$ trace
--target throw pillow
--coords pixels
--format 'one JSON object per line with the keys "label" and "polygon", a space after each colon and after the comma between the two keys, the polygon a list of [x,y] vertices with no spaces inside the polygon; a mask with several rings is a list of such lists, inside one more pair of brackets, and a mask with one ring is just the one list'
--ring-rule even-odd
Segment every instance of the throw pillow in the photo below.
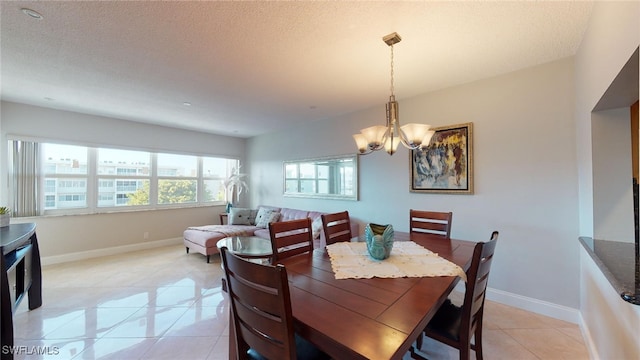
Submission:
{"label": "throw pillow", "polygon": [[251,225],[251,209],[241,208],[235,208],[231,207],[228,217],[228,225]]}
{"label": "throw pillow", "polygon": [[261,207],[260,207],[257,212],[254,220],[254,224],[256,225],[260,222],[263,217],[265,217],[268,213],[273,212],[273,211],[274,210]]}
{"label": "throw pillow", "polygon": [[322,223],[322,219],[321,217],[317,217],[312,223],[312,233],[313,239],[319,239],[320,237],[320,233],[322,229],[323,224]]}
{"label": "throw pillow", "polygon": [[261,208],[258,212],[257,216],[256,217],[256,226],[262,228],[267,228],[270,223],[278,221],[279,217],[280,217],[280,213],[273,210],[263,209]]}

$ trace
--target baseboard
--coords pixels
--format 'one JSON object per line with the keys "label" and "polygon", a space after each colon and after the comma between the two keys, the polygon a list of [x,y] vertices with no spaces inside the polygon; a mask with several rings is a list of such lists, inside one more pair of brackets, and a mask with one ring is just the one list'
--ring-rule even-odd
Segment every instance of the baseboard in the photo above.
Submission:
{"label": "baseboard", "polygon": [[74,261],[83,260],[105,256],[120,254],[135,251],[151,249],[166,246],[182,244],[183,238],[174,238],[147,242],[113,247],[72,253],[61,255],[42,257],[41,262],[43,266],[69,262]]}
{"label": "baseboard", "polygon": [[[542,315],[569,322],[576,324],[581,325],[581,316],[579,310],[533,298],[528,297],[496,289],[487,288],[486,299]],[[459,282],[454,290],[464,292],[464,284]]]}
{"label": "baseboard", "polygon": [[590,360],[600,360],[595,344],[591,335],[591,333],[585,323],[583,318],[580,313],[580,326],[584,341],[590,356]]}

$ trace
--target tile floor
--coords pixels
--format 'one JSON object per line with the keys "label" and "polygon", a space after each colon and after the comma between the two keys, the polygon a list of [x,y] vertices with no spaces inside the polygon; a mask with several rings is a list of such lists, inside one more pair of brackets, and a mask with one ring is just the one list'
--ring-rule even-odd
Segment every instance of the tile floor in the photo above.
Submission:
{"label": "tile floor", "polygon": [[[226,294],[221,291],[220,282],[222,275],[219,256],[213,256],[209,265],[201,254],[186,254],[182,246],[170,246],[156,249],[43,267],[43,307],[28,312],[26,298],[16,311],[14,319],[16,354],[15,359],[179,359],[191,360],[204,359],[226,359],[228,342],[228,307]],[[579,326],[492,302],[487,302],[485,309],[485,359],[589,359]],[[426,339],[423,349],[430,359],[458,359],[457,351],[435,342]]]}

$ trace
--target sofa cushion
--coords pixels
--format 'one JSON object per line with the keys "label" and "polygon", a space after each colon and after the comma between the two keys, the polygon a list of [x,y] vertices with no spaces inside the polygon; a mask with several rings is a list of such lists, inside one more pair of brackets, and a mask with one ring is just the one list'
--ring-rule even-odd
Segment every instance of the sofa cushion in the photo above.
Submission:
{"label": "sofa cushion", "polygon": [[229,212],[228,219],[228,225],[253,225],[255,220],[252,216],[253,210],[245,208],[231,208]]}
{"label": "sofa cushion", "polygon": [[308,217],[309,212],[305,210],[301,210],[288,208],[283,208],[279,211],[281,215],[279,221],[288,221],[293,220],[304,219]]}
{"label": "sofa cushion", "polygon": [[314,221],[313,219],[311,226],[312,228],[312,235],[313,239],[319,239],[321,234],[322,229],[323,231],[323,226],[321,217],[317,217]]}
{"label": "sofa cushion", "polygon": [[270,240],[270,230],[267,228],[259,228],[255,231],[254,236],[255,236]]}
{"label": "sofa cushion", "polygon": [[208,225],[204,226],[200,226],[190,227],[185,230],[183,234],[184,239],[188,241],[206,248],[215,247],[218,240],[231,236],[249,236],[253,235],[256,229],[256,226],[241,225]]}
{"label": "sofa cushion", "polygon": [[273,210],[261,208],[258,212],[256,216],[256,226],[260,228],[268,228],[269,223],[278,221],[281,214]]}

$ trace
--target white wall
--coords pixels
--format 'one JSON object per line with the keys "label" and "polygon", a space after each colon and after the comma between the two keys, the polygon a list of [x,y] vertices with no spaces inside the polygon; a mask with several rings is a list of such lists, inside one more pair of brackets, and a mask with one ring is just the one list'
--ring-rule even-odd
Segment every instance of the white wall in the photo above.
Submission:
{"label": "white wall", "polygon": [[[18,135],[98,146],[103,145],[113,145],[127,148],[201,155],[237,157],[244,163],[245,139],[228,137],[119,120],[7,102],[0,102],[0,109],[0,162],[0,205],[8,202],[7,135]],[[181,242],[182,234],[187,226],[219,223],[218,214],[224,207],[202,207],[152,211],[136,211],[121,213],[94,215],[52,216],[12,219],[12,223],[23,222],[35,222],[41,250],[41,257],[62,261],[85,257],[104,255],[112,248],[150,247],[156,242],[171,240],[176,243]],[[149,233],[147,240],[143,236],[145,232]]]}
{"label": "white wall", "polygon": [[591,112],[640,43],[640,2],[635,1],[625,2],[605,2],[597,1],[594,6],[589,25],[577,54],[575,62],[576,80],[576,117],[578,166],[579,180],[578,184],[580,205],[579,210],[580,236],[593,237],[594,226],[593,199],[593,175]]}
{"label": "white wall", "polygon": [[592,116],[593,175],[594,199],[593,207],[594,215],[594,239],[609,240],[625,242],[634,242],[635,238],[634,231],[632,172],[630,122],[630,108],[624,108],[595,112]]}
{"label": "white wall", "polygon": [[[594,156],[599,139],[602,116],[611,114],[594,113],[592,122],[592,111],[598,102],[640,43],[640,2],[596,2],[592,14],[589,26],[576,57],[576,116],[578,167],[579,176],[580,222],[580,235],[587,237],[599,236],[600,224],[594,222],[594,218],[602,216],[598,212],[600,189],[593,189],[598,181],[597,164],[599,160]],[[638,339],[640,328],[640,307],[624,302],[596,266],[585,251],[581,248],[581,295],[580,312],[584,320],[584,327],[593,351],[592,356],[597,359],[634,359],[639,357],[640,351]],[[630,177],[626,176],[622,181],[630,181]]]}
{"label": "white wall", "polygon": [[437,126],[474,122],[474,162],[475,195],[418,194],[409,192],[409,154],[404,148],[392,157],[380,151],[360,158],[360,201],[308,200],[282,197],[282,160],[337,154],[354,153],[356,148],[351,135],[368,126],[384,123],[384,97],[379,107],[363,111],[327,122],[321,122],[282,132],[253,138],[248,141],[247,158],[250,165],[251,205],[266,204],[326,211],[348,210],[360,222],[390,223],[399,231],[408,231],[409,208],[454,212],[452,237],[476,241],[487,241],[492,230],[500,230],[500,238],[489,286],[495,289],[576,309],[579,303],[578,273],[579,263],[575,245],[578,237],[577,198],[577,177],[573,104],[573,59],[566,59],[540,66],[408,99],[399,99],[401,122],[426,122]]}
{"label": "white wall", "polygon": [[581,285],[582,313],[586,335],[591,345],[593,358],[605,360],[610,359],[638,359],[640,352],[640,341],[638,341],[640,328],[640,306],[627,303],[620,297],[584,248],[580,246],[581,270]]}

